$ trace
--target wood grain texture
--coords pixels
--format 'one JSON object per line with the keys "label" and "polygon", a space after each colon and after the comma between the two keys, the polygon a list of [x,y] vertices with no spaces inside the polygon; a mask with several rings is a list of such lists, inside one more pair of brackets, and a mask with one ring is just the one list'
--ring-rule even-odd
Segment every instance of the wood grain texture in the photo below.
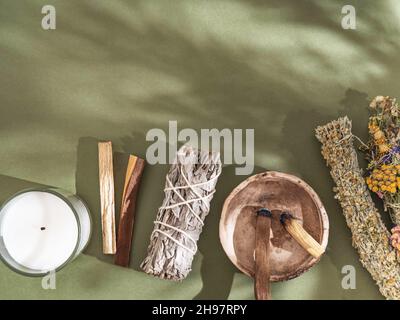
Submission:
{"label": "wood grain texture", "polygon": [[262,216],[257,216],[256,221],[256,231],[255,266],[254,289],[256,300],[271,300],[270,283],[270,241],[271,219],[270,217]]}
{"label": "wood grain texture", "polygon": [[145,164],[144,160],[135,156],[131,155],[128,161],[122,199],[120,215],[120,220],[118,230],[117,248],[114,263],[118,265],[125,267],[129,266],[132,241],[134,221],[136,206],[136,201],[142,175],[144,170]]}
{"label": "wood grain texture", "polygon": [[323,254],[325,250],[302,226],[299,221],[287,215],[283,214],[281,217],[281,221],[285,228],[296,241],[310,254],[315,258],[319,258]]}
{"label": "wood grain texture", "polygon": [[114,182],[113,169],[113,163],[112,142],[98,142],[99,174],[100,193],[101,207],[101,219],[102,225],[103,247],[103,254],[115,254],[116,250],[115,218]]}

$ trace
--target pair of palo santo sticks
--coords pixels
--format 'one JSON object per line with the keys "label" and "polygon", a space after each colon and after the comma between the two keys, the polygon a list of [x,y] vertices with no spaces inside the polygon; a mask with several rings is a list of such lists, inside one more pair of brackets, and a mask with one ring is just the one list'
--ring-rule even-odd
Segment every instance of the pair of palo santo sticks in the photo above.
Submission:
{"label": "pair of palo santo sticks", "polygon": [[118,230],[118,240],[116,235],[115,210],[115,199],[113,165],[113,161],[112,142],[98,142],[99,170],[100,196],[101,202],[101,222],[102,228],[103,250],[103,254],[115,254],[115,264],[126,267],[129,265],[132,240],[136,201],[140,182],[143,172],[145,163],[143,159],[130,155],[128,162],[125,179],[120,214],[120,220]]}
{"label": "pair of palo santo sticks", "polygon": [[271,300],[270,281],[270,261],[269,257],[270,253],[270,245],[271,219],[274,214],[278,214],[281,223],[287,232],[312,256],[317,259],[324,253],[324,249],[302,226],[299,221],[289,213],[277,210],[271,211],[265,208],[261,208],[256,211],[257,216],[256,221],[256,235],[255,258],[255,268],[254,289],[256,300]]}

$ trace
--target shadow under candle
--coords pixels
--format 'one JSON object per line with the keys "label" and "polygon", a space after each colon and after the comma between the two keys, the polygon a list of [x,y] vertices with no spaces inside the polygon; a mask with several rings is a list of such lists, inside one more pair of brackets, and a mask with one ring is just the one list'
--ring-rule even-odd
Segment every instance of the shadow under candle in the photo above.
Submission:
{"label": "shadow under candle", "polygon": [[29,181],[8,176],[4,175],[0,175],[0,191],[1,189],[0,198],[0,205],[1,205],[16,193],[21,191],[22,190],[32,188],[36,188],[47,187],[49,186],[37,183],[36,183]]}

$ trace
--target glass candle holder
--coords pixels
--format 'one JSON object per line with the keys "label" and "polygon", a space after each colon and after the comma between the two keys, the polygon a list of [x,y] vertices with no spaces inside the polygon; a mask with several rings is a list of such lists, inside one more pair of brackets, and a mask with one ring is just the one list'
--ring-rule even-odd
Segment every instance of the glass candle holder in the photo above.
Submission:
{"label": "glass candle holder", "polygon": [[11,269],[21,274],[29,276],[43,276],[52,271],[58,271],[78,256],[88,244],[91,234],[91,219],[89,210],[85,204],[78,196],[57,188],[40,188],[23,190],[14,195],[4,203],[0,209],[0,258]]}

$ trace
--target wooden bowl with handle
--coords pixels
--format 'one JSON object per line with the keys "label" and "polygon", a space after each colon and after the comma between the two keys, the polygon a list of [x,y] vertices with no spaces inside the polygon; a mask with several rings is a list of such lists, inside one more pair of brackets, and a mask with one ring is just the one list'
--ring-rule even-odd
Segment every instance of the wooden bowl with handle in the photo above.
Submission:
{"label": "wooden bowl with handle", "polygon": [[[265,281],[266,290],[268,290],[269,284],[267,279],[272,282],[289,280],[298,276],[309,269],[318,262],[319,258],[313,257],[285,228],[281,221],[280,213],[286,212],[291,214],[295,219],[297,224],[317,242],[324,252],[328,242],[329,225],[327,213],[321,201],[316,193],[307,183],[293,175],[271,171],[252,176],[241,183],[231,192],[225,201],[222,211],[219,229],[220,240],[225,251],[232,263],[244,273],[256,279],[255,288],[256,299],[268,299],[270,294],[258,292],[260,285],[259,281]],[[267,208],[272,214],[271,218],[260,217],[256,214],[260,208]],[[269,236],[269,241],[260,242],[265,235]],[[258,256],[255,255],[257,239],[257,248]],[[261,219],[271,219],[266,221]]]}

